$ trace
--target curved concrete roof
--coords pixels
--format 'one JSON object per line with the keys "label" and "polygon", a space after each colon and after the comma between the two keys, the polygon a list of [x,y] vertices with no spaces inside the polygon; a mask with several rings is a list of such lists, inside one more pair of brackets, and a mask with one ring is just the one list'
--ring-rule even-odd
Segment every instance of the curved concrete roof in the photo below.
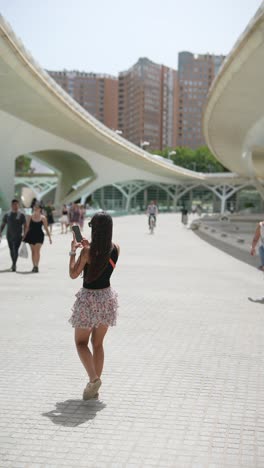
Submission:
{"label": "curved concrete roof", "polygon": [[264,1],[243,33],[226,59],[210,90],[206,107],[204,113],[203,124],[206,141],[213,154],[228,168],[243,177],[260,178],[264,177],[264,103],[263,82],[264,60]]}
{"label": "curved concrete roof", "polygon": [[[13,32],[2,16],[0,16],[0,123],[1,159],[0,186],[6,200],[13,195],[14,159],[21,154],[30,154],[54,169],[59,176],[57,195],[57,202],[73,200],[104,185],[132,180],[142,180],[172,184],[191,182],[214,184],[229,183],[238,185],[244,182],[235,174],[204,174],[195,172],[161,161],[118,135],[106,127],[93,117],[73,99],[40,67]],[[86,181],[83,185],[78,184],[79,179]],[[74,193],[72,188],[76,183],[78,187]]]}
{"label": "curved concrete roof", "polygon": [[148,153],[119,136],[115,132],[110,130],[94,118],[87,112],[74,100],[40,67],[18,39],[7,23],[0,16],[0,109],[10,114],[50,133],[95,152],[99,152],[108,158],[124,163],[128,166],[136,166],[141,169],[166,177],[170,180],[181,178],[203,178],[203,176],[185,169],[169,165],[160,161],[154,161]]}

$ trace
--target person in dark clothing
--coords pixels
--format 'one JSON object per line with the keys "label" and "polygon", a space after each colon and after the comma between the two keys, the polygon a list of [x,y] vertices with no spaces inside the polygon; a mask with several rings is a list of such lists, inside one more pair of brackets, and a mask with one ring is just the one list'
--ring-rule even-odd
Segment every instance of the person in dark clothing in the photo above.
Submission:
{"label": "person in dark clothing", "polygon": [[41,209],[39,205],[35,203],[33,213],[28,219],[23,240],[30,245],[32,256],[33,269],[32,272],[37,273],[39,272],[40,250],[44,241],[44,233],[42,229],[43,226],[49,239],[50,244],[52,244],[51,236],[49,230],[46,217],[41,214]]}
{"label": "person in dark clothing", "polygon": [[185,207],[184,205],[181,210],[181,222],[185,225],[187,225],[188,221],[188,211]]}
{"label": "person in dark clothing", "polygon": [[35,204],[38,204],[40,207],[42,211],[44,207],[43,202],[42,200],[38,201],[37,198],[34,197],[32,200],[31,204],[32,214],[33,212],[33,211]]}
{"label": "person in dark clothing", "polygon": [[37,202],[37,199],[34,197],[32,200],[31,204],[30,208],[31,206],[32,212],[34,207],[34,206]]}
{"label": "person in dark clothing", "polygon": [[12,261],[11,271],[15,272],[18,255],[19,248],[22,240],[22,236],[25,232],[26,218],[22,211],[19,208],[19,203],[17,199],[13,199],[11,203],[11,210],[4,215],[0,229],[0,241],[2,236],[2,232],[7,225],[7,235],[6,235]]}
{"label": "person in dark clothing", "polygon": [[53,207],[50,201],[44,208],[44,209],[46,213],[47,221],[50,232],[51,235],[52,233],[52,227],[54,223],[54,220],[53,213],[55,210],[54,205]]}

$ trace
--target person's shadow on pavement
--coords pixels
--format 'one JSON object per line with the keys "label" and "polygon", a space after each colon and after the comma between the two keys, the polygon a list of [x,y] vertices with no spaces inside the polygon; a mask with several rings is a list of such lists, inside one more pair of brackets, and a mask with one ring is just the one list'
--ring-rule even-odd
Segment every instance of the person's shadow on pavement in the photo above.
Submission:
{"label": "person's shadow on pavement", "polygon": [[28,271],[16,271],[17,275],[18,274],[24,275],[33,274],[32,270]]}
{"label": "person's shadow on pavement", "polygon": [[252,302],[257,303],[264,304],[264,297],[254,299],[250,297],[248,297],[248,300]]}
{"label": "person's shadow on pavement", "polygon": [[53,410],[46,413],[42,413],[42,416],[48,417],[54,424],[64,426],[71,427],[75,427],[95,418],[97,413],[105,408],[106,404],[98,400],[93,399],[88,401],[76,400],[67,400],[63,402],[56,402],[56,409]]}

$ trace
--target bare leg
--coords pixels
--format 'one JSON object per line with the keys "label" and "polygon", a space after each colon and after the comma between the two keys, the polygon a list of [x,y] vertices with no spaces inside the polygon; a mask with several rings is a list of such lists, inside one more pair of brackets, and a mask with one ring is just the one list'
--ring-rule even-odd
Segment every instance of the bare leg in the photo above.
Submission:
{"label": "bare leg", "polygon": [[37,266],[38,267],[40,259],[40,251],[42,244],[39,243],[34,246],[35,248],[35,257],[34,262],[35,260],[34,266]]}
{"label": "bare leg", "polygon": [[103,341],[108,329],[108,327],[104,325],[99,325],[98,328],[94,328],[92,331],[92,335],[91,339],[93,348],[93,355],[95,370],[99,378],[101,376],[103,368],[104,362],[104,354]]}
{"label": "bare leg", "polygon": [[90,382],[94,382],[98,377],[95,368],[94,363],[93,356],[88,346],[89,338],[92,330],[91,328],[87,329],[77,328],[75,330],[75,341],[78,354],[81,361],[83,365],[86,370],[90,380]]}
{"label": "bare leg", "polygon": [[34,267],[35,265],[35,245],[30,244],[31,249],[32,263]]}

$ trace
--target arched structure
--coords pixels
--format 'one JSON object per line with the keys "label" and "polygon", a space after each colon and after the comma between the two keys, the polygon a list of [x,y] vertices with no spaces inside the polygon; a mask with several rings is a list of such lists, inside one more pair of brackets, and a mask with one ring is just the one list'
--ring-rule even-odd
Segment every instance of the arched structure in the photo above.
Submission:
{"label": "arched structure", "polygon": [[248,178],[264,198],[264,121],[263,88],[264,56],[264,1],[224,62],[220,71],[212,85],[205,110],[203,122],[204,132],[208,146],[215,155],[224,165],[244,178]]}
{"label": "arched structure", "polygon": [[[90,194],[99,188],[113,183],[118,184],[141,180],[147,183],[157,183],[175,186],[202,183],[211,185],[240,184],[240,178],[235,174],[202,174],[178,167],[156,158],[121,137],[103,125],[89,114],[75,101],[39,66],[17,38],[8,24],[0,16],[0,143],[1,147],[0,158],[1,167],[0,178],[0,203],[6,206],[13,195],[14,187],[14,161],[20,155],[31,155],[57,172],[58,182],[56,193],[56,204],[66,203]],[[251,177],[251,173],[243,173],[245,182]],[[132,197],[128,193],[127,200]],[[173,194],[175,200],[177,195]]]}
{"label": "arched structure", "polygon": [[[1,157],[0,189],[5,202],[13,196],[14,161],[21,154],[35,155],[38,159],[53,168],[59,175],[56,203],[66,202],[107,184],[120,181],[141,179],[167,183],[189,178],[204,179],[203,175],[156,160],[140,148],[130,143],[103,125],[89,114],[55,83],[49,75],[38,65],[16,37],[8,24],[0,17],[0,125]],[[72,188],[80,178],[88,181],[73,192]]]}

